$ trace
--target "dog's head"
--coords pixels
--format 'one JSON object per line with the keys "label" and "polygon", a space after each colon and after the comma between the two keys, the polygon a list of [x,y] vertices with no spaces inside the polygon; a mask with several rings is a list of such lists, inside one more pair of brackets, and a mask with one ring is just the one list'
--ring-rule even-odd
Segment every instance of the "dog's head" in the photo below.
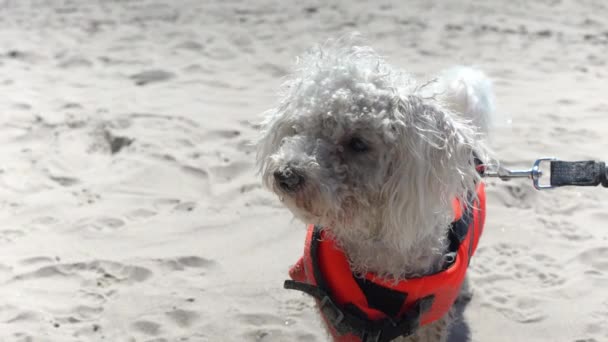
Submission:
{"label": "dog's head", "polygon": [[477,133],[473,127],[443,106],[437,97],[424,97],[409,76],[393,69],[369,48],[338,44],[313,51],[300,60],[298,71],[285,85],[280,103],[268,113],[258,145],[258,163],[265,183],[297,217],[305,222],[323,225],[338,235],[372,239],[380,233],[387,237],[399,230],[409,230],[411,234],[424,235],[441,220],[448,222],[451,218],[451,205],[455,197],[464,198],[474,187],[474,181],[478,177],[472,165]]}

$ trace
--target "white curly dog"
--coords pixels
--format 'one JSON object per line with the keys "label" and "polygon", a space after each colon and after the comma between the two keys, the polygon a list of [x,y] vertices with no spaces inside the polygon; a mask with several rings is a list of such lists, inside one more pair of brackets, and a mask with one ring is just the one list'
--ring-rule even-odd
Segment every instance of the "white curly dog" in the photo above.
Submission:
{"label": "white curly dog", "polygon": [[[262,134],[258,142],[258,163],[264,184],[275,193],[289,210],[303,222],[321,227],[345,253],[354,278],[370,273],[395,281],[432,274],[444,266],[449,242],[448,235],[454,216],[454,200],[466,206],[481,180],[473,159],[487,157],[485,137],[492,118],[493,98],[490,82],[482,72],[469,67],[456,67],[423,84],[417,84],[411,76],[387,64],[374,50],[351,39],[341,39],[315,48],[298,60],[296,71],[283,86],[280,101],[277,106],[266,113]],[[450,313],[443,318],[420,328],[410,336],[396,338],[403,341],[445,341],[450,320]]]}

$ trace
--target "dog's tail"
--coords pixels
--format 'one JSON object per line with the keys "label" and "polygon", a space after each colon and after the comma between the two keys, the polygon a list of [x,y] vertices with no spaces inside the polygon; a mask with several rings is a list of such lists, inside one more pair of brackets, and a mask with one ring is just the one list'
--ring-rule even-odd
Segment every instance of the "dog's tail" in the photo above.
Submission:
{"label": "dog's tail", "polygon": [[495,103],[491,80],[480,70],[470,67],[458,66],[445,71],[441,76],[439,80],[441,90],[440,94],[445,100],[450,109],[462,114],[465,118],[471,120],[482,132],[487,134],[490,128],[494,126],[495,122]]}

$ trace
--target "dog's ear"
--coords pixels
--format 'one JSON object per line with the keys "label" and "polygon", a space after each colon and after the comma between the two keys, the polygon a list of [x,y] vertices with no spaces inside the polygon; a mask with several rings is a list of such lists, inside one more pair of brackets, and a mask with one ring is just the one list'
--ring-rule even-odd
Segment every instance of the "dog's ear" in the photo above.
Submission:
{"label": "dog's ear", "polygon": [[474,124],[486,135],[490,129],[498,124],[498,120],[495,109],[495,101],[492,82],[482,71],[475,68],[462,66],[457,66],[442,72],[435,87],[437,88],[438,95],[442,97],[445,104],[465,118],[469,119]]}
{"label": "dog's ear", "polygon": [[386,227],[386,231],[395,231],[399,229],[410,229],[413,238],[420,238],[424,235],[435,233],[428,229],[435,228],[442,222],[448,223],[452,220],[451,210],[454,199],[464,199],[470,191],[475,192],[475,182],[479,178],[474,166],[474,151],[477,139],[477,133],[474,127],[464,122],[448,110],[415,96],[398,99],[392,125],[397,143],[392,150],[391,163],[387,171],[387,180],[382,190],[382,196],[386,204],[385,220],[390,227]]}

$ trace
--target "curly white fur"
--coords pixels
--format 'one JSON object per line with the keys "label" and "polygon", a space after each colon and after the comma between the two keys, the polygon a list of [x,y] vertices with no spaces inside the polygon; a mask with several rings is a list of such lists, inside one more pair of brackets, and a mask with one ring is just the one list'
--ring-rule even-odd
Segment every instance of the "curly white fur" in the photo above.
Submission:
{"label": "curly white fur", "polygon": [[[460,199],[463,204],[468,194],[473,193],[479,177],[473,165],[474,152],[482,158],[486,157],[483,136],[489,126],[493,103],[490,83],[480,71],[462,67],[443,73],[439,78],[419,86],[409,75],[390,66],[370,48],[347,39],[335,41],[314,49],[299,60],[296,71],[283,87],[279,104],[268,112],[258,144],[258,163],[264,182],[296,216],[305,222],[321,225],[331,233],[348,256],[353,271],[360,273],[371,272],[397,280],[435,271],[442,263],[449,224],[453,219],[453,200]],[[274,174],[288,169],[302,175],[303,183],[294,191],[287,191],[277,183]],[[353,138],[365,143],[366,151],[353,150]]]}

